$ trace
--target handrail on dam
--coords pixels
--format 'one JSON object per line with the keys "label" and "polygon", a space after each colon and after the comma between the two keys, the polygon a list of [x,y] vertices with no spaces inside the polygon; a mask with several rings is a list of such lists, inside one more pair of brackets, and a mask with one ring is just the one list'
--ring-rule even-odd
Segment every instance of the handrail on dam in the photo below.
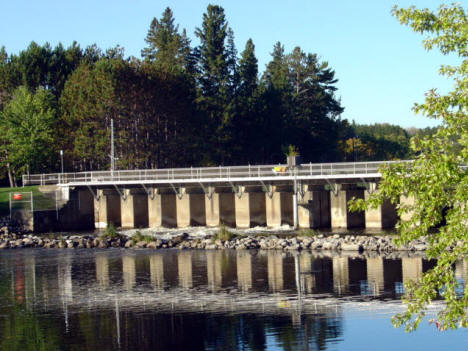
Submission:
{"label": "handrail on dam", "polygon": [[151,182],[159,183],[170,182],[199,182],[243,180],[282,179],[290,179],[295,176],[302,179],[339,178],[359,178],[359,176],[367,176],[380,177],[379,168],[392,164],[412,161],[377,161],[373,162],[314,163],[304,164],[294,169],[289,168],[285,165],[254,165],[244,166],[185,168],[159,169],[125,170],[80,172],[76,173],[58,173],[23,175],[23,185],[47,185],[51,184],[72,185],[96,185],[115,182],[122,184],[128,183]]}

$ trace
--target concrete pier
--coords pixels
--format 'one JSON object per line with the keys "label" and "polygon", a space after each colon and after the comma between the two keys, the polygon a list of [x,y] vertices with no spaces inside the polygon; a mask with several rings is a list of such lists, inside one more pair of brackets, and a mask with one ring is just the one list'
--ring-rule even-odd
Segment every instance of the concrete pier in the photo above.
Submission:
{"label": "concrete pier", "polygon": [[177,226],[177,215],[176,194],[161,194],[161,218],[162,218],[161,222],[163,227],[169,227],[169,228]]}
{"label": "concrete pier", "polygon": [[365,228],[365,216],[364,212],[351,212],[348,208],[348,201],[354,197],[357,198],[364,198],[364,190],[337,184],[336,186],[338,190],[330,195],[331,215],[331,228]]}
{"label": "concrete pier", "polygon": [[298,224],[299,228],[311,228],[313,221],[313,208],[312,204],[313,200],[313,194],[309,190],[308,186],[303,186],[303,192],[298,194]]}
{"label": "concrete pier", "polygon": [[150,228],[162,227],[162,198],[160,194],[157,189],[150,189],[150,193],[148,195],[148,224]]}
{"label": "concrete pier", "polygon": [[[270,185],[255,185],[235,186],[236,192],[230,187],[221,187],[190,185],[189,187],[135,188],[123,189],[121,193],[113,189],[98,189],[94,202],[86,191],[79,190],[79,197],[83,204],[80,215],[94,222],[95,228],[104,228],[110,223],[124,228],[165,227],[178,227],[199,226],[216,227],[221,224],[242,229],[258,226],[273,228],[285,225],[294,226],[293,190],[291,185]],[[378,209],[364,212],[350,212],[347,203],[353,197],[367,200],[370,191],[376,187],[376,183],[371,183],[372,189],[365,190],[356,184],[335,184],[332,191],[325,190],[324,184],[300,184],[297,196],[297,219],[299,228],[331,228],[335,229],[368,228],[393,228],[397,220],[396,207],[386,200]],[[411,201],[403,198],[402,202]],[[90,208],[94,206],[94,213]]]}
{"label": "concrete pier", "polygon": [[[365,213],[365,224],[366,228],[387,229],[394,227],[398,219],[395,205],[391,204],[389,200],[385,200],[378,208],[374,209],[368,209]],[[364,192],[365,200],[369,199],[371,192],[375,191],[377,187],[377,183],[370,183],[368,190]]]}
{"label": "concrete pier", "polygon": [[186,188],[180,189],[181,193],[175,196],[176,208],[176,225],[178,228],[182,228],[190,226],[191,222],[190,221],[190,195],[186,193]]}
{"label": "concrete pier", "polygon": [[204,194],[193,193],[189,194],[190,210],[190,226],[207,226],[207,220],[205,196]]}
{"label": "concrete pier", "polygon": [[216,227],[220,225],[220,194],[216,193],[213,192],[210,196],[205,196],[205,208],[206,222],[206,226],[211,227]]}
{"label": "concrete pier", "polygon": [[235,217],[236,227],[240,229],[249,228],[250,226],[250,194],[245,192],[245,188],[243,186],[242,189],[243,193],[239,196],[237,194],[234,196],[235,204]]}
{"label": "concrete pier", "polygon": [[95,228],[106,228],[111,222],[114,226],[119,227],[121,226],[121,217],[120,196],[117,192],[113,190],[103,189],[99,189],[97,192],[97,198],[94,199],[94,208]]}
{"label": "concrete pier", "polygon": [[147,196],[146,192],[142,189],[124,189],[124,197],[120,197],[121,213],[121,224],[122,228],[144,228],[148,227],[149,223],[148,218],[148,203]]}
{"label": "concrete pier", "polygon": [[270,194],[266,193],[265,195],[266,215],[266,221],[267,227],[272,228],[281,227],[281,193],[274,191]]}
{"label": "concrete pier", "polygon": [[244,187],[242,196],[235,196],[235,211],[236,227],[241,229],[244,228],[248,228],[256,226],[262,226],[266,225],[266,203],[265,196],[263,192],[257,191],[246,192]]}
{"label": "concrete pier", "polygon": [[229,192],[227,193],[219,193],[219,209],[220,223],[224,224],[230,227],[236,227],[236,218],[234,193]]}

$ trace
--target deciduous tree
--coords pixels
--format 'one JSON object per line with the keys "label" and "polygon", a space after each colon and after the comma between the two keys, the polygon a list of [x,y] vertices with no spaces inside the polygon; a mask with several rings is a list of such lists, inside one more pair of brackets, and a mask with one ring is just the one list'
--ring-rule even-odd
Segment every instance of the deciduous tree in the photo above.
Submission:
{"label": "deciduous tree", "polygon": [[[405,330],[414,330],[426,314],[428,305],[434,300],[440,297],[444,300],[443,308],[438,312],[435,321],[436,326],[442,330],[468,326],[468,284],[464,285],[456,279],[453,268],[456,261],[465,259],[468,252],[468,174],[466,166],[468,162],[468,117],[467,113],[468,101],[468,30],[467,12],[462,6],[454,4],[449,6],[442,5],[436,13],[427,9],[419,10],[413,7],[408,9],[394,8],[393,15],[403,24],[408,25],[416,32],[428,35],[423,43],[425,48],[429,50],[437,48],[444,54],[457,55],[461,61],[459,66],[442,66],[440,72],[453,80],[454,86],[453,90],[443,96],[435,88],[426,94],[425,102],[414,106],[415,111],[431,118],[437,119],[442,123],[435,134],[411,139],[411,147],[418,155],[412,163],[400,164],[384,169],[378,191],[372,195],[367,203],[358,200],[353,206],[362,209],[376,206],[386,198],[397,205],[400,216],[405,214],[409,219],[400,221],[399,226],[400,237],[397,242],[404,243],[417,238],[426,237],[428,242],[427,255],[429,259],[437,259],[437,265],[432,269],[424,273],[420,280],[411,282],[405,286],[404,302],[408,305],[406,311],[395,316],[393,321],[396,326],[405,326]],[[414,198],[414,204],[399,203],[401,196]]]}

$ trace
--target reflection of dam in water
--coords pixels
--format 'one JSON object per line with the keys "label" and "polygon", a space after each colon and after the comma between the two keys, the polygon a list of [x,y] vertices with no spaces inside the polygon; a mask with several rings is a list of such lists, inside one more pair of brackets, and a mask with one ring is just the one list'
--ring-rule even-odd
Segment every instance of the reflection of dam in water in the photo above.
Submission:
{"label": "reflection of dam in water", "polygon": [[[435,263],[419,256],[389,257],[377,256],[373,257],[314,254],[306,252],[296,253],[286,253],[279,251],[231,251],[227,250],[213,251],[143,251],[133,252],[113,250],[93,252],[76,250],[52,255],[43,251],[28,251],[11,257],[1,256],[2,264],[11,266],[7,279],[11,280],[17,300],[24,300],[29,304],[39,297],[47,303],[60,302],[64,304],[77,303],[89,290],[103,297],[110,293],[137,295],[145,294],[147,300],[156,299],[157,294],[176,292],[175,297],[185,295],[189,301],[191,295],[209,296],[215,294],[230,296],[256,296],[270,294],[287,297],[300,295],[304,297],[332,297],[357,296],[398,298],[403,292],[403,283],[420,278],[423,272],[431,268]],[[455,276],[460,281],[464,281],[467,274],[467,261],[458,261],[455,266]],[[55,273],[48,265],[46,270],[40,262],[44,260],[56,260]]]}
{"label": "reflection of dam in water", "polygon": [[[177,340],[188,339],[181,349],[193,349],[194,333],[198,339],[199,350],[207,349],[207,344],[214,345],[212,349],[227,349],[217,344],[236,329],[245,332],[256,331],[255,339],[267,338],[267,335],[293,335],[306,343],[315,342],[318,346],[310,349],[325,349],[323,343],[340,338],[343,332],[343,323],[351,311],[367,311],[367,316],[385,315],[385,319],[403,308],[398,300],[388,301],[399,297],[403,291],[403,283],[411,279],[417,279],[435,263],[418,256],[400,255],[385,256],[343,255],[303,252],[224,250],[215,251],[143,250],[139,251],[113,250],[27,250],[9,251],[0,255],[0,278],[4,285],[12,288],[0,291],[5,313],[12,314],[23,310],[11,306],[23,306],[26,312],[37,316],[50,315],[57,328],[63,328],[64,338],[86,332],[94,344],[92,348],[133,349],[133,343],[149,342],[147,349],[178,349],[169,344],[156,348],[163,338],[167,343],[175,334]],[[464,284],[468,267],[467,261],[458,261],[454,268],[455,277]],[[95,321],[84,323],[90,316],[107,326],[105,331],[96,327]],[[46,318],[43,323],[48,326],[51,320]],[[235,350],[247,349],[239,345]],[[142,333],[149,336],[142,339]],[[176,325],[177,333],[172,329]],[[79,345],[83,340],[75,341]]]}

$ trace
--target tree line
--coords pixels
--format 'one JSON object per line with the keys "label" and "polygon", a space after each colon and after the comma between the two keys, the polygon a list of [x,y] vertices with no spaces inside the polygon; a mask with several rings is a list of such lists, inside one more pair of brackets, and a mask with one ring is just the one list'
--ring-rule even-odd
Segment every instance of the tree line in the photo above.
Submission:
{"label": "tree line", "polygon": [[121,169],[276,163],[284,162],[284,155],[289,145],[294,145],[307,162],[318,162],[406,158],[409,154],[409,134],[400,127],[387,125],[376,127],[355,125],[340,117],[344,109],[337,95],[335,71],[315,53],[306,53],[298,46],[288,53],[280,42],[274,44],[270,61],[263,72],[259,72],[254,43],[250,38],[239,55],[234,42],[234,35],[222,7],[209,4],[195,35],[200,43],[193,46],[185,30],[180,30],[169,7],[160,18],[153,18],[146,37],[146,46],[141,52],[141,58],[125,57],[124,49],[118,46],[104,51],[94,45],[83,48],[75,42],[69,47],[32,44],[18,54],[8,55],[4,47],[0,49],[0,126],[4,131],[0,137],[0,164],[3,177],[13,186],[22,173],[53,172],[60,169],[59,150],[63,150],[65,171],[80,171],[108,169],[110,164],[110,121],[114,120],[116,166]]}

